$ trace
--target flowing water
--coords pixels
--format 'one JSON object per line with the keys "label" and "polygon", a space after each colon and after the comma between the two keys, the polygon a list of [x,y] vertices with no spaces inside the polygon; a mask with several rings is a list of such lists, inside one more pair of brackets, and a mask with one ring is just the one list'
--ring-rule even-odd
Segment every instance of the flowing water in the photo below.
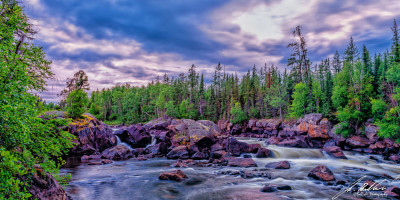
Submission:
{"label": "flowing water", "polygon": [[[232,199],[249,199],[253,200],[260,199],[330,199],[345,187],[341,185],[335,186],[311,179],[307,175],[311,169],[320,164],[328,166],[333,172],[337,180],[346,180],[351,183],[364,176],[375,181],[383,180],[388,177],[397,177],[400,173],[400,166],[390,162],[372,160],[369,155],[364,155],[352,152],[344,152],[348,159],[337,159],[331,158],[317,149],[289,148],[270,145],[266,147],[275,153],[273,158],[256,158],[252,156],[259,167],[247,168],[221,167],[196,167],[180,168],[189,178],[184,182],[161,181],[157,179],[161,172],[175,170],[168,166],[176,161],[163,158],[157,158],[141,161],[133,159],[125,161],[115,161],[111,164],[105,165],[94,165],[82,164],[73,168],[65,168],[61,170],[61,174],[72,173],[72,180],[66,188],[69,195],[74,199],[90,200],[131,199],[186,199],[191,200]],[[265,172],[271,173],[271,179],[263,178],[257,178],[245,179],[239,176],[227,175],[222,175],[220,171],[241,171],[262,170],[266,163],[280,161],[289,160],[291,169],[269,169]],[[291,186],[293,190],[270,193],[263,193],[259,190],[266,184],[282,184]],[[241,141],[249,143],[258,143],[265,147],[263,140],[249,138],[237,138]],[[348,193],[339,197],[338,199],[356,199]],[[400,186],[400,181],[394,181],[391,186]],[[378,156],[374,155],[379,160],[383,159]]]}

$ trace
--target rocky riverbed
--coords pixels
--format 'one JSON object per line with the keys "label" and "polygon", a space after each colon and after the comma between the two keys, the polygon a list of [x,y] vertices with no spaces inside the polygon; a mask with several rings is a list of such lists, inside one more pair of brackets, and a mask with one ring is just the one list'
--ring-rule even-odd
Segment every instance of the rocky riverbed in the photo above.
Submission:
{"label": "rocky riverbed", "polygon": [[[188,119],[179,120],[164,118],[156,119],[145,124],[139,124],[110,128],[93,118],[89,117],[89,124],[71,126],[69,131],[77,137],[78,148],[71,149],[71,155],[78,156],[76,165],[66,165],[61,174],[72,173],[72,179],[66,191],[74,199],[254,199],[330,199],[336,195],[341,199],[372,198],[365,195],[380,195],[387,198],[398,198],[400,193],[397,177],[400,173],[400,168],[397,164],[399,155],[399,146],[390,140],[376,137],[377,127],[371,123],[367,124],[363,134],[357,133],[349,138],[344,138],[333,133],[337,127],[319,114],[311,114],[291,123],[282,123],[272,119],[251,120],[246,124],[239,126],[220,121],[218,125],[206,120],[196,121]],[[349,188],[349,192],[342,192]]]}
{"label": "rocky riverbed", "polygon": [[[257,165],[256,167],[204,166],[200,164],[195,164],[180,168],[188,178],[180,182],[159,180],[159,175],[168,171],[173,171],[178,169],[170,166],[177,161],[164,158],[155,158],[142,161],[135,159],[131,159],[124,161],[116,161],[107,165],[90,165],[90,163],[84,162],[75,167],[62,169],[62,173],[72,173],[72,180],[66,188],[67,193],[74,199],[206,199],[330,199],[348,184],[366,175],[365,180],[373,180],[377,182],[400,175],[400,166],[390,161],[384,161],[380,155],[371,160],[370,156],[354,152],[343,151],[348,159],[336,159],[316,149],[291,148],[272,145],[265,146],[265,141],[252,138],[237,138],[240,141],[252,144],[258,144],[271,150],[274,156],[266,158],[257,158],[254,153],[240,155],[242,158],[251,156]],[[326,165],[333,173],[335,181],[327,182],[308,177],[309,172],[318,165]],[[264,167],[269,163],[287,161],[291,164],[289,169],[277,169]],[[345,193],[337,199],[358,199],[349,193]],[[206,159],[192,162],[204,163],[208,162]],[[395,181],[392,186],[400,186]],[[265,192],[260,191],[267,188],[271,188]]]}

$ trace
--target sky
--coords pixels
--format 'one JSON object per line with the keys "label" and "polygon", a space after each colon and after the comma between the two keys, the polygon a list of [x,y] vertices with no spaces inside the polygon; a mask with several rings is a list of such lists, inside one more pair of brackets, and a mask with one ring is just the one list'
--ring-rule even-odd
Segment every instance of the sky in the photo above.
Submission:
{"label": "sky", "polygon": [[236,73],[240,76],[254,66],[259,67],[273,64],[283,71],[286,67],[290,52],[286,45],[294,41],[292,31],[300,24],[307,42],[310,59],[316,64],[325,58],[332,57],[336,50],[343,53],[352,35],[360,52],[364,43],[372,54],[382,52],[390,48],[392,33],[390,29],[394,19],[400,20],[400,3],[396,0],[345,0],[213,0],[94,0],[23,0],[24,9],[30,18],[38,33],[35,37],[34,43],[43,47],[48,59],[53,60],[52,69],[56,76],[54,80],[49,80],[47,90],[39,95],[48,102],[57,102],[61,99],[57,95],[65,86],[65,80],[81,69],[87,73],[92,91],[126,83],[136,86],[146,85],[157,77],[166,74],[171,77],[176,77],[181,73],[187,73],[190,66],[194,64],[199,72],[210,78],[219,61],[228,73]]}

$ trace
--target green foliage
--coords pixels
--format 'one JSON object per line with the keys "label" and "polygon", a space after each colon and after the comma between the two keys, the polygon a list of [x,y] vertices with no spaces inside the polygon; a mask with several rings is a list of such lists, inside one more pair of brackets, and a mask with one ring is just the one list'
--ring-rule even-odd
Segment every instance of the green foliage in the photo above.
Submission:
{"label": "green foliage", "polygon": [[241,123],[248,119],[245,112],[244,113],[241,107],[241,104],[238,102],[237,101],[231,109],[231,119],[230,121],[235,124],[236,123]]}
{"label": "green foliage", "polygon": [[384,116],[387,109],[387,106],[385,102],[381,99],[371,99],[372,109],[372,113],[375,120],[382,119]]}
{"label": "green foliage", "polygon": [[44,172],[54,173],[58,173],[58,168],[63,162],[58,158],[63,154],[72,146],[72,136],[67,132],[62,131],[59,127],[66,125],[68,121],[55,119],[45,120],[37,117],[41,111],[45,111],[44,104],[35,96],[29,92],[33,90],[40,92],[44,90],[46,79],[54,75],[50,70],[50,61],[45,59],[45,55],[41,48],[37,46],[32,42],[26,42],[25,39],[31,37],[34,32],[31,28],[28,19],[18,4],[12,1],[1,1],[0,8],[1,13],[0,22],[0,67],[0,199],[26,199],[31,195],[26,191],[30,184],[29,177],[34,174],[33,166],[39,163],[42,167]]}
{"label": "green foliage", "polygon": [[301,82],[297,84],[296,83],[292,97],[293,99],[293,103],[292,101],[290,116],[296,118],[300,117],[304,115],[306,110],[307,89],[306,85],[302,82]]}
{"label": "green foliage", "polygon": [[74,119],[79,118],[81,118],[83,113],[86,111],[86,106],[88,102],[88,98],[86,92],[85,92],[81,89],[73,91],[68,95],[68,96],[66,100],[66,110],[68,114],[68,116]]}
{"label": "green foliage", "polygon": [[400,116],[399,118],[400,108],[398,107],[394,108],[392,108],[388,111],[386,113],[384,119],[380,120],[379,120],[375,123],[378,125],[379,129],[377,134],[381,137],[387,138],[391,138],[397,140],[397,142],[400,142]]}

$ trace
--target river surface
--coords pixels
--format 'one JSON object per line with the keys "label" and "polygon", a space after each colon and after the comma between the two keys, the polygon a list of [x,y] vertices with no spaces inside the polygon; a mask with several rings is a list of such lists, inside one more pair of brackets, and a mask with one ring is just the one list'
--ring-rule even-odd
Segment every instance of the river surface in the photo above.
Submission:
{"label": "river surface", "polygon": [[[168,199],[197,200],[221,200],[230,199],[235,200],[248,199],[252,200],[263,199],[331,199],[345,186],[341,185],[331,185],[311,179],[306,175],[316,166],[322,164],[332,170],[337,180],[343,180],[352,183],[365,175],[364,180],[370,179],[376,182],[400,175],[400,166],[384,160],[378,155],[372,155],[379,160],[371,159],[369,155],[365,155],[353,152],[344,152],[348,159],[334,159],[323,153],[318,149],[308,149],[281,147],[273,145],[265,146],[264,141],[253,138],[236,138],[240,141],[248,143],[258,143],[274,152],[274,158],[255,158],[255,154],[251,155],[259,167],[246,168],[230,167],[196,167],[180,168],[189,178],[183,182],[161,181],[157,177],[163,172],[175,170],[169,166],[176,161],[163,158],[155,158],[144,161],[139,161],[132,159],[125,161],[118,161],[105,165],[90,165],[82,163],[74,167],[61,169],[61,174],[72,173],[72,178],[66,189],[67,193],[75,200],[117,200],[121,199],[148,200]],[[269,169],[265,171],[271,174],[271,179],[265,178],[254,178],[246,179],[238,175],[224,175],[220,172],[229,171],[244,171],[263,170],[266,163],[285,160],[290,161],[291,169]],[[270,193],[263,193],[259,190],[266,184],[290,185],[293,190],[281,191]],[[336,199],[356,199],[352,194],[346,193]],[[395,181],[389,185],[400,187],[400,181]]]}

